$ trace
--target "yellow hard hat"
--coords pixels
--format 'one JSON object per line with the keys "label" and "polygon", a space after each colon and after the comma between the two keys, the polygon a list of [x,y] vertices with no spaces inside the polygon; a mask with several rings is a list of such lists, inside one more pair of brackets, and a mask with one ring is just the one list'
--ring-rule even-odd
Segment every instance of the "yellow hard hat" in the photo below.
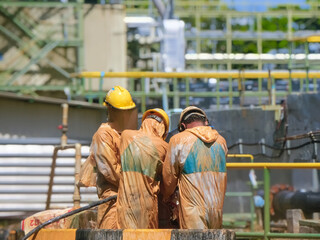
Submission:
{"label": "yellow hard hat", "polygon": [[142,117],[142,122],[150,115],[154,115],[158,116],[164,121],[165,127],[165,133],[162,138],[165,139],[168,133],[169,129],[169,118],[166,112],[162,109],[158,108],[153,108],[155,109],[150,109],[145,112],[144,113]]}
{"label": "yellow hard hat", "polygon": [[204,117],[208,122],[208,119],[206,113],[201,109],[195,106],[190,106],[188,107],[187,107],[181,112],[179,121],[178,125],[178,129],[180,132],[184,130],[185,130],[182,124],[182,123],[186,118],[187,117],[193,114],[195,114]]}
{"label": "yellow hard hat", "polygon": [[116,86],[107,92],[104,104],[106,107],[109,103],[112,107],[119,109],[124,110],[132,109],[136,107],[135,103],[133,101],[130,93],[124,88],[120,86]]}

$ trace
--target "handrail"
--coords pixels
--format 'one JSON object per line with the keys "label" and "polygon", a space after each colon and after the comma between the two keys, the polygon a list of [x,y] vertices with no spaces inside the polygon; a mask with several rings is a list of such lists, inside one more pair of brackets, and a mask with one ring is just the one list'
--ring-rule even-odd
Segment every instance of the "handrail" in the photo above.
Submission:
{"label": "handrail", "polygon": [[269,199],[270,193],[270,169],[276,169],[307,168],[311,169],[314,168],[320,168],[320,163],[270,163],[268,162],[254,163],[226,163],[227,168],[263,168],[264,174],[264,193],[265,199],[264,197],[265,202],[264,209],[264,232],[236,232],[236,237],[257,238],[263,238],[264,240],[268,240],[272,238],[297,238],[320,239],[320,233],[271,233],[270,230],[270,197]]}
{"label": "handrail", "polygon": [[251,154],[227,154],[227,157],[230,158],[250,158],[251,162],[253,162],[254,158],[255,157]]}
{"label": "handrail", "polygon": [[[129,90],[134,98],[141,98],[141,112],[146,111],[146,106],[147,98],[173,98],[173,108],[180,108],[180,98],[185,98],[186,105],[189,105],[190,97],[207,98],[215,98],[216,102],[212,102],[217,105],[218,110],[220,106],[220,100],[223,98],[229,102],[229,106],[232,107],[234,101],[238,98],[249,97],[255,97],[259,98],[259,105],[262,105],[262,97],[269,97],[269,104],[275,105],[276,97],[283,97],[293,92],[292,85],[292,79],[300,79],[299,88],[299,92],[309,92],[309,84],[305,91],[304,79],[313,78],[313,92],[317,92],[317,79],[320,79],[320,71],[303,72],[295,71],[256,71],[227,71],[205,72],[105,72],[101,71],[97,72],[87,72],[71,73],[70,76],[73,80],[79,80],[73,82],[78,84],[79,91],[76,94],[82,94],[89,98],[89,102],[93,102],[93,98],[99,98],[99,102],[102,103],[106,92],[102,88],[103,81],[107,81],[111,78],[127,78],[129,81]],[[162,91],[146,91],[146,79],[153,79],[151,78],[168,79],[167,85],[171,81],[174,89],[166,91],[165,95]],[[207,79],[212,78],[216,79],[216,85],[206,91],[190,91],[190,78],[199,79]],[[249,90],[244,89],[241,91],[234,89],[233,79],[255,80],[258,81],[258,88]],[[288,82],[287,89],[277,91],[275,87],[278,79],[283,79]],[[99,90],[91,90],[91,82],[98,78],[100,82]],[[263,87],[263,78],[271,80],[267,90]],[[180,90],[178,83],[181,79],[186,90]],[[135,89],[135,80],[140,81],[140,90]],[[85,79],[87,79],[89,88],[85,86]],[[226,83],[229,86],[221,85],[222,82]],[[224,86],[222,90],[219,86]],[[276,111],[280,110],[272,108]],[[309,82],[306,79],[306,84]],[[240,100],[240,105],[242,104]]]}
{"label": "handrail", "polygon": [[89,72],[71,73],[70,76],[72,78],[141,78],[143,77],[152,78],[211,78],[266,78],[271,77],[276,79],[289,78],[291,75],[291,78],[306,78],[307,76],[310,78],[320,78],[320,71],[311,71],[307,74],[306,72],[292,71],[290,74],[289,71],[275,71],[270,73],[270,75],[268,71],[247,71],[243,72],[235,71],[221,71],[217,72]]}
{"label": "handrail", "polygon": [[320,163],[273,163],[267,162],[269,163],[264,162],[262,163],[226,163],[228,169],[229,168],[261,168],[276,169],[280,169],[299,168],[320,168]]}

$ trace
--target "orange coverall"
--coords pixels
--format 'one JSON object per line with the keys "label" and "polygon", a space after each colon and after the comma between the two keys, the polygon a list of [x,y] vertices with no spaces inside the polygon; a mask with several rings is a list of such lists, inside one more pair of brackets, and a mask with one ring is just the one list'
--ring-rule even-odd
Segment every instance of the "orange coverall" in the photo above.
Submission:
{"label": "orange coverall", "polygon": [[120,148],[122,170],[117,200],[117,214],[118,228],[125,229],[151,229],[158,228],[158,195],[160,188],[160,182],[162,166],[166,153],[168,145],[160,136],[164,135],[165,127],[163,122],[160,123],[153,119],[148,118],[143,121],[140,130],[126,130],[122,132]]}
{"label": "orange coverall", "polygon": [[162,174],[162,183],[164,200],[168,199],[173,192],[178,184],[180,197],[179,212],[180,229],[214,229],[221,228],[222,224],[222,213],[227,181],[226,164],[227,147],[225,139],[215,130],[208,126],[199,126],[184,131],[174,136],[170,139],[168,151],[163,167]]}
{"label": "orange coverall", "polygon": [[[93,136],[90,151],[90,155],[91,161],[95,163],[97,174],[97,180],[96,184],[97,188],[97,193],[100,200],[117,194],[118,190],[121,166],[120,161],[119,147],[120,143],[120,136],[118,132],[114,129],[110,127],[109,123],[102,123],[99,128]],[[104,204],[98,206],[97,227],[101,229],[117,229],[116,220],[116,206],[115,201],[111,201]]]}

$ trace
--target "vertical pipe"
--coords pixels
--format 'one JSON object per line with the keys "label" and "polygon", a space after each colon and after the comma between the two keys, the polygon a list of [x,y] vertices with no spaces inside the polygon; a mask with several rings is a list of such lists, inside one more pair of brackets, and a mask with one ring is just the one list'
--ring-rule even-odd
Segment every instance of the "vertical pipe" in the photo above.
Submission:
{"label": "vertical pipe", "polygon": [[227,69],[230,70],[231,70],[232,66],[230,58],[230,54],[232,53],[232,23],[231,25],[232,18],[230,13],[228,13],[226,17],[226,52],[229,57],[229,59],[227,65]]}
{"label": "vertical pipe", "polygon": [[267,240],[269,239],[267,235],[270,231],[270,171],[269,169],[265,167],[264,170],[264,198],[265,202],[264,211],[264,239]]}
{"label": "vertical pipe", "polygon": [[143,78],[141,78],[142,95],[141,100],[141,111],[143,114],[146,110],[146,99],[145,84],[145,79]]}
{"label": "vertical pipe", "polygon": [[[201,43],[200,39],[201,25],[201,15],[199,11],[199,7],[197,6],[195,6],[196,10],[195,16],[196,34],[196,52],[199,57],[200,52],[201,54]],[[196,65],[196,69],[199,70],[200,70],[200,60],[198,56],[197,60]]]}
{"label": "vertical pipe", "polygon": [[271,77],[271,72],[269,68],[268,73],[268,82],[267,87],[268,91],[269,103],[268,103],[270,106],[271,102],[271,87],[272,85],[271,80],[272,82]]}
{"label": "vertical pipe", "polygon": [[166,84],[167,85],[165,82],[161,82],[162,96],[162,106],[164,111],[167,112],[168,112],[169,108],[168,103],[167,91],[166,86],[167,88]]}
{"label": "vertical pipe", "polygon": [[262,154],[266,154],[265,145],[265,140],[263,137],[261,140],[261,148]]}
{"label": "vertical pipe", "polygon": [[286,147],[288,148],[287,153],[289,156],[291,154],[290,145],[290,140],[286,140]]}
{"label": "vertical pipe", "polygon": [[75,145],[75,173],[74,188],[74,192],[73,197],[74,207],[76,208],[80,207],[80,199],[81,201],[80,194],[80,188],[78,183],[79,183],[80,178],[81,160],[81,144],[77,143]]}
{"label": "vertical pipe", "polygon": [[[260,56],[263,52],[262,45],[262,16],[259,12],[259,14],[257,14],[257,38],[258,36],[257,43],[257,51]],[[262,97],[261,98],[262,84],[262,79],[260,78],[258,78],[258,84],[259,98],[258,96],[259,105],[261,105]],[[260,72],[262,69],[262,61],[260,57],[259,56],[258,69]]]}
{"label": "vertical pipe", "polygon": [[51,197],[52,193],[53,181],[55,172],[56,162],[58,150],[61,147],[56,147],[55,146],[52,160],[51,169],[49,182],[47,198],[46,203],[46,209],[47,211],[50,207]]}
{"label": "vertical pipe", "polygon": [[305,57],[306,73],[306,92],[309,92],[309,63],[308,59],[309,51],[309,44],[307,40],[305,43]]}
{"label": "vertical pipe", "polygon": [[68,104],[64,104],[66,103],[62,104],[63,111],[62,118],[62,131],[61,142],[61,146],[63,146],[67,145],[67,136],[66,134],[68,126]]}
{"label": "vertical pipe", "polygon": [[78,64],[77,69],[78,67],[77,71],[80,72],[83,70],[84,66],[84,23],[83,4],[84,0],[77,0],[77,4],[76,8],[78,21],[77,22],[77,36],[79,41],[80,39],[80,44],[81,45],[77,46],[77,62]]}
{"label": "vertical pipe", "polygon": [[313,92],[316,93],[317,93],[317,80],[314,76],[313,81]]}
{"label": "vertical pipe", "polygon": [[[252,193],[252,196],[250,198],[250,217],[251,215],[250,230],[252,232],[254,232],[254,213],[255,209],[254,204],[254,196]],[[253,193],[253,190],[252,191]]]}
{"label": "vertical pipe", "polygon": [[272,98],[271,99],[271,105],[275,105],[276,103],[276,96],[275,81],[273,77],[272,78],[272,89],[271,94]]}
{"label": "vertical pipe", "polygon": [[240,139],[238,140],[239,146],[239,154],[243,154],[243,150],[242,139]]}
{"label": "vertical pipe", "polygon": [[178,87],[178,82],[177,78],[173,78],[173,89],[174,95],[173,99],[174,97],[173,101],[174,99],[173,103],[174,101],[174,107],[173,105],[174,109],[180,108],[179,107],[179,96],[178,92],[179,94]]}
{"label": "vertical pipe", "polygon": [[233,95],[232,82],[232,78],[230,77],[228,78],[229,88],[229,106],[231,109],[233,102]]}
{"label": "vertical pipe", "polygon": [[135,82],[134,78],[129,78],[129,92],[132,94],[134,91],[134,84],[135,86],[134,82],[135,84],[134,80]]}
{"label": "vertical pipe", "polygon": [[219,93],[220,89],[220,78],[217,78],[216,86],[216,90],[217,94],[216,101],[217,109],[219,109],[220,105],[220,97]]}
{"label": "vertical pipe", "polygon": [[292,75],[291,77],[292,71],[292,53],[293,43],[291,40],[289,48],[289,60],[288,64],[289,76],[289,95],[292,91]]}
{"label": "vertical pipe", "polygon": [[189,101],[190,95],[189,97],[190,87],[190,81],[188,77],[186,79],[186,107],[189,106],[190,102]]}

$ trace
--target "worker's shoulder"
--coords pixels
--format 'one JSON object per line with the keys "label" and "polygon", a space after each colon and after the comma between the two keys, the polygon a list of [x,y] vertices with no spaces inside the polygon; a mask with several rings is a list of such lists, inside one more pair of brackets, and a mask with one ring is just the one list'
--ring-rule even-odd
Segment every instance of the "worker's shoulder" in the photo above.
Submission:
{"label": "worker's shoulder", "polygon": [[111,127],[108,123],[102,123],[95,133],[93,137],[94,139],[97,138],[103,138],[101,139],[109,138],[120,137],[116,130]]}
{"label": "worker's shoulder", "polygon": [[122,131],[121,136],[122,138],[128,136],[137,136],[139,135],[139,131],[137,130],[125,129],[127,130]]}
{"label": "worker's shoulder", "polygon": [[155,136],[150,139],[151,140],[153,144],[161,146],[167,148],[168,144],[167,142],[160,137]]}
{"label": "worker's shoulder", "polygon": [[187,131],[182,131],[184,132],[180,132],[174,135],[170,138],[169,144],[171,143],[182,142],[186,141],[192,137],[196,138],[192,133]]}

